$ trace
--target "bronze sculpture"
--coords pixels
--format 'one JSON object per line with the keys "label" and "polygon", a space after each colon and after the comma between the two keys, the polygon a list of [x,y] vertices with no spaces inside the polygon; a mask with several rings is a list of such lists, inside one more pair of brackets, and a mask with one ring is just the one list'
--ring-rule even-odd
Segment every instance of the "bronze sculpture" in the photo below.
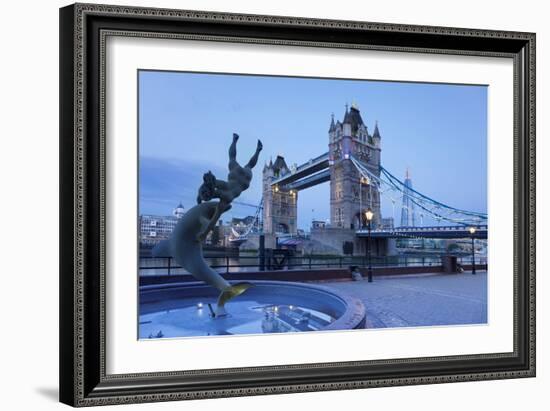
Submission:
{"label": "bronze sculpture", "polygon": [[[263,147],[259,139],[256,150],[247,164],[243,167],[236,161],[236,144],[239,138],[238,134],[233,134],[233,140],[229,150],[229,166],[228,181],[218,180],[210,171],[203,176],[203,183],[199,189],[197,200],[198,204],[190,209],[178,222],[169,239],[161,242],[153,249],[153,256],[166,256],[173,257],[175,261],[197,279],[201,280],[214,287],[220,291],[214,316],[223,316],[227,314],[225,307],[226,302],[247,290],[252,284],[243,282],[232,285],[206,263],[203,256],[202,244],[223,213],[231,208],[231,202],[249,187],[252,177],[252,168],[256,165],[259,154]],[[216,198],[220,201],[211,201]]]}
{"label": "bronze sculpture", "polygon": [[216,212],[207,227],[198,235],[199,241],[204,241],[209,232],[212,230],[222,213],[228,210],[232,201],[236,198],[249,187],[252,176],[252,169],[257,163],[258,158],[263,146],[260,140],[258,140],[256,151],[247,164],[243,167],[236,161],[236,146],[239,136],[234,133],[232,143],[229,149],[229,163],[228,167],[229,171],[227,182],[222,180],[217,180],[210,171],[203,176],[203,184],[199,189],[199,194],[197,199],[198,205],[203,201],[208,201],[216,197],[220,200]]}

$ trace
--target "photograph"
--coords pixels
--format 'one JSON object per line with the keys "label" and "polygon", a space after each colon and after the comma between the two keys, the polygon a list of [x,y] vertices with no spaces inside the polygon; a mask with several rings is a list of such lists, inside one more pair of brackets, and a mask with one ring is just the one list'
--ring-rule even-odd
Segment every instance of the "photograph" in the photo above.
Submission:
{"label": "photograph", "polygon": [[138,69],[137,73],[138,165],[138,278],[139,288],[137,328],[139,340],[310,332],[367,332],[372,329],[429,327],[488,326],[488,275],[495,275],[488,266],[488,85],[390,81],[350,78],[328,78]]}
{"label": "photograph", "polygon": [[[425,403],[426,392],[437,407],[452,397],[464,400],[451,403],[462,410],[485,398],[484,408],[498,404],[520,408],[536,387],[536,30],[544,31],[543,17],[529,20],[528,11],[515,7],[508,15],[475,3],[476,14],[470,8],[394,7],[374,3],[367,9],[320,4],[314,9],[291,1],[293,9],[257,6],[242,10],[222,4],[202,9],[169,2],[163,5],[72,4],[59,6],[59,81],[43,81],[45,86],[59,85],[59,117],[50,113],[50,102],[41,121],[16,121],[17,131],[22,125],[60,123],[57,156],[31,149],[50,163],[58,157],[59,281],[56,290],[34,287],[43,299],[58,295],[58,330],[52,325],[50,312],[34,310],[28,333],[14,340],[36,345],[37,326],[59,331],[43,343],[58,344],[59,401],[74,407],[200,400],[296,393],[318,408],[330,394],[304,396],[306,392],[343,391],[328,408],[365,400],[360,391],[367,389],[371,408]],[[28,169],[31,183],[18,186],[33,198],[14,202],[36,209],[51,203],[34,191],[47,187],[33,180],[42,173]],[[10,230],[23,237],[16,243],[22,251],[35,230]],[[280,409],[282,401],[294,401],[285,394],[267,406]],[[17,280],[41,280],[43,275],[15,276]],[[524,390],[503,390],[504,379]],[[57,55],[46,48],[24,48]],[[251,407],[265,407],[265,397]]]}

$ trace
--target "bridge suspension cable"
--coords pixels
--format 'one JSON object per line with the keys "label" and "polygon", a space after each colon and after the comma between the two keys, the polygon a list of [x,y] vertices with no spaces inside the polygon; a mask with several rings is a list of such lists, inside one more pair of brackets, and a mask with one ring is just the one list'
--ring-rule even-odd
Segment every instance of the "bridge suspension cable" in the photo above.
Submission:
{"label": "bridge suspension cable", "polygon": [[258,205],[247,204],[249,203],[233,202],[236,204],[248,206],[253,207],[257,210],[255,210],[254,218],[250,224],[246,225],[242,233],[237,232],[234,227],[231,227],[231,234],[230,241],[236,241],[244,239],[250,234],[254,231],[259,232],[261,228],[261,223],[260,223],[262,208],[263,210],[263,197]]}
{"label": "bridge suspension cable", "polygon": [[[408,186],[394,176],[384,168],[380,166],[380,176],[377,176],[353,156],[351,156],[351,160],[354,165],[361,175],[378,188],[380,195],[389,198],[392,203],[392,215],[395,210],[395,203],[398,198],[403,196],[407,196],[412,204],[418,207],[422,210],[421,215],[423,219],[427,214],[439,222],[443,220],[456,224],[465,225],[478,225],[487,223],[487,214],[459,209],[450,206],[433,199]],[[413,213],[412,207],[407,210]]]}
{"label": "bridge suspension cable", "polygon": [[263,208],[263,198],[258,206],[258,204],[245,203],[247,202],[234,201],[231,203],[236,204],[242,206],[244,206],[257,209],[258,208]]}

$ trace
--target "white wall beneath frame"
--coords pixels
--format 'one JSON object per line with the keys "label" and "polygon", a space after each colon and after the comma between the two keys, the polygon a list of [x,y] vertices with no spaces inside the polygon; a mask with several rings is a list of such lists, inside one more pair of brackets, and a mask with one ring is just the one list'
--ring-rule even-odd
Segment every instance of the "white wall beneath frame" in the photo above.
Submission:
{"label": "white wall beneath frame", "polygon": [[[15,410],[22,409],[51,410],[65,407],[57,403],[57,342],[58,186],[58,7],[65,5],[64,1],[29,1],[2,5],[4,20],[1,26],[2,58],[0,81],[0,131],[1,219],[0,239],[2,283],[0,287],[0,328],[1,332],[0,357],[2,395],[0,401],[3,409]],[[141,0],[117,1],[111,3],[176,8],[181,8],[342,19],[527,31],[537,32],[538,164],[539,233],[538,294],[538,378],[532,379],[421,386],[229,399],[199,401],[183,404],[170,403],[127,406],[119,409],[171,409],[184,406],[192,410],[209,410],[217,408],[251,410],[291,409],[306,405],[319,410],[331,410],[346,406],[354,408],[426,410],[517,409],[527,406],[534,410],[543,409],[544,389],[550,385],[550,356],[545,348],[549,343],[549,325],[550,299],[544,297],[550,290],[550,264],[542,257],[550,242],[541,235],[550,228],[550,215],[544,206],[550,199],[549,185],[544,183],[550,176],[550,165],[543,157],[543,153],[550,153],[550,142],[542,136],[550,135],[550,120],[542,114],[550,111],[549,79],[542,74],[550,71],[550,32],[543,3],[535,0],[482,2],[470,0],[448,3],[436,1],[351,2],[300,2],[285,0],[266,2],[234,0],[229,4],[222,0]]]}

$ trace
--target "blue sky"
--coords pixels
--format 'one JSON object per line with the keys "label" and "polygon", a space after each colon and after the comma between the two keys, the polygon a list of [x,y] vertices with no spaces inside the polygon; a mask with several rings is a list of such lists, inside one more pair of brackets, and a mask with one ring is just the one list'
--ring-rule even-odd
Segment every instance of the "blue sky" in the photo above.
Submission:
{"label": "blue sky", "polygon": [[[219,178],[227,179],[227,151],[233,131],[239,134],[238,159],[243,166],[253,154],[258,137],[263,141],[264,147],[250,187],[237,201],[258,204],[261,197],[261,173],[265,162],[279,154],[284,156],[289,166],[293,163],[300,164],[328,150],[328,129],[332,112],[337,120],[342,120],[346,104],[356,103],[371,134],[377,119],[382,137],[382,165],[401,179],[409,166],[415,189],[439,201],[460,209],[487,212],[487,86],[277,77],[173,72],[139,71],[140,213],[166,215],[181,201],[186,209],[193,207],[203,173],[210,170]],[[324,184],[299,192],[298,227],[307,228],[312,218],[329,219],[329,184]],[[253,208],[236,205],[225,215],[224,220],[252,214]],[[391,202],[382,198],[382,216],[392,217]]]}

